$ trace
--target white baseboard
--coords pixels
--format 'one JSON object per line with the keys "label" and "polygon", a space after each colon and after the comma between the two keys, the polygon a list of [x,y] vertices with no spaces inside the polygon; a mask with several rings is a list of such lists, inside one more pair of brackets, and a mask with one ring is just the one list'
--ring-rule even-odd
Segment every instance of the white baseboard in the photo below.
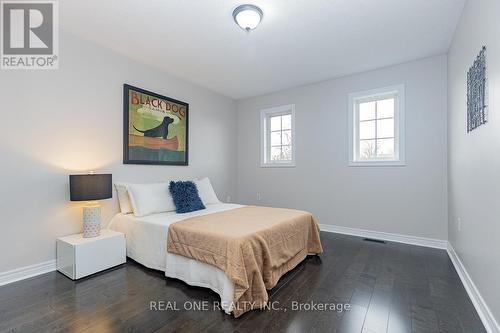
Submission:
{"label": "white baseboard", "polygon": [[443,240],[405,235],[390,233],[362,229],[339,226],[332,225],[320,224],[320,228],[322,231],[336,233],[351,235],[361,237],[371,238],[394,242],[402,243],[420,246],[442,249],[447,249],[448,242],[445,240]]}
{"label": "white baseboard", "polygon": [[48,261],[33,265],[19,268],[12,270],[4,272],[0,272],[0,286],[4,285],[25,279],[46,273],[56,270],[56,259]]}
{"label": "white baseboard", "polygon": [[467,271],[465,267],[459,257],[450,243],[448,243],[447,251],[450,258],[471,300],[486,329],[490,333],[500,333],[500,326],[493,315],[480,293]]}

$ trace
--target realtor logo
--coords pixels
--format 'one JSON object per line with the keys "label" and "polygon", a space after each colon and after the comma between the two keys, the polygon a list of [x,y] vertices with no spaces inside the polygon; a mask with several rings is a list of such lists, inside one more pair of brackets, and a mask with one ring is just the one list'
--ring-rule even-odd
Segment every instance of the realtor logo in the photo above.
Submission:
{"label": "realtor logo", "polygon": [[0,1],[1,35],[1,53],[0,65],[1,69],[58,69],[58,3],[55,1]]}

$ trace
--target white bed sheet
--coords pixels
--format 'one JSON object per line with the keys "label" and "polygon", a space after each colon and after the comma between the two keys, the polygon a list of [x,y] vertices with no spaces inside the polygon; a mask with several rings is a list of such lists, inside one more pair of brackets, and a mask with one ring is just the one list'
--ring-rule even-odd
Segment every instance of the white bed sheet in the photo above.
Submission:
{"label": "white bed sheet", "polygon": [[234,287],[233,282],[217,267],[182,256],[167,252],[167,232],[170,224],[192,217],[239,208],[244,206],[235,204],[220,203],[207,205],[206,209],[190,213],[180,214],[173,212],[162,213],[141,217],[136,217],[132,214],[118,214],[114,216],[109,225],[109,229],[124,233],[126,237],[127,256],[147,267],[164,271],[167,277],[180,279],[190,285],[209,288],[221,296],[221,306],[228,314],[232,310]]}

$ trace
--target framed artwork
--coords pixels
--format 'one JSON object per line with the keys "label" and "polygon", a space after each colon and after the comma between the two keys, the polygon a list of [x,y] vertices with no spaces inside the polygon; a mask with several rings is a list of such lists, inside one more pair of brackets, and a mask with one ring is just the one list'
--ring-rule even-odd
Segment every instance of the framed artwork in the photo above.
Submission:
{"label": "framed artwork", "polygon": [[488,121],[488,87],[486,61],[486,48],[484,45],[473,64],[470,68],[467,74],[467,132],[470,132]]}
{"label": "framed artwork", "polygon": [[123,93],[124,113],[123,150],[123,164],[131,164],[174,165],[188,165],[188,132],[189,104],[145,90],[125,84]]}

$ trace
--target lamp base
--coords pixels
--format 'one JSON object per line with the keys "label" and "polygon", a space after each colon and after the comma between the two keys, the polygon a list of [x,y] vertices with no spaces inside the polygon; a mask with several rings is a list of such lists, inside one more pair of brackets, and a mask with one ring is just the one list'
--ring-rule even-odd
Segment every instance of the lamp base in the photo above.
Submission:
{"label": "lamp base", "polygon": [[101,209],[100,205],[96,202],[92,202],[87,205],[83,207],[83,238],[89,238],[96,237],[100,235],[101,223]]}

